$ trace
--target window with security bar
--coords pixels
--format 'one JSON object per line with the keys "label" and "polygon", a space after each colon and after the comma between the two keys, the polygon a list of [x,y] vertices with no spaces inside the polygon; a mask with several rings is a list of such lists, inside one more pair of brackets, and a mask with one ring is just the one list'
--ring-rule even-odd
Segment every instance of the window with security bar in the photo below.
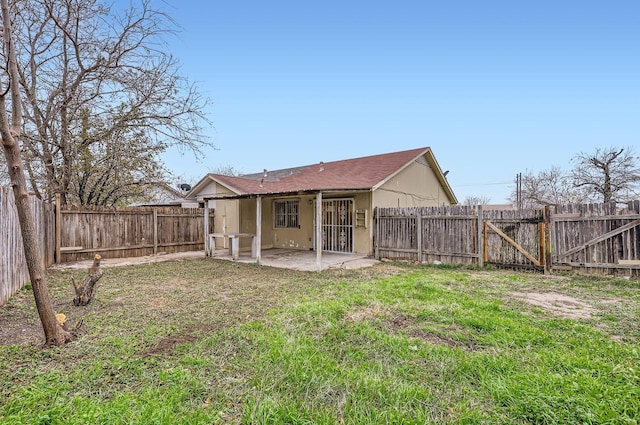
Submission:
{"label": "window with security bar", "polygon": [[278,200],[274,201],[274,208],[275,228],[299,228],[299,200]]}

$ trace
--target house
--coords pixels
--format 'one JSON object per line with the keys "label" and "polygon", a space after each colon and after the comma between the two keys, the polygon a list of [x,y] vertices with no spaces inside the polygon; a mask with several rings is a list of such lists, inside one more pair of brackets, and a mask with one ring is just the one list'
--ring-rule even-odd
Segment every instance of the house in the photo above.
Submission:
{"label": "house", "polygon": [[199,203],[192,201],[185,200],[186,191],[179,190],[175,189],[165,182],[155,182],[147,185],[146,194],[144,201],[130,204],[133,206],[180,206],[184,208],[195,208],[199,207]]}
{"label": "house", "polygon": [[[211,207],[215,209],[214,229],[216,233],[226,235],[237,233],[256,235],[254,242],[258,247],[257,257],[259,262],[261,249],[282,248],[317,251],[319,258],[324,251],[373,255],[373,210],[377,207],[419,207],[457,204],[457,200],[430,147],[416,149],[331,162],[320,162],[310,165],[240,176],[209,174],[196,184],[186,196],[187,200],[197,201],[204,205],[206,218]],[[252,242],[247,238],[240,241],[240,250],[248,250]],[[222,237],[214,240],[216,247],[230,242]]]}

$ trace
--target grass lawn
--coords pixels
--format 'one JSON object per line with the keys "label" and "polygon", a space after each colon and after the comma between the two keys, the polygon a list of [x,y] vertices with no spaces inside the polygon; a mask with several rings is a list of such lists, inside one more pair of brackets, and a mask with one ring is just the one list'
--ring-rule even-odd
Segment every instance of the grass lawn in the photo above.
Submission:
{"label": "grass lawn", "polygon": [[351,271],[299,272],[202,258],[107,269],[97,289],[97,300],[88,307],[73,307],[71,278],[83,279],[85,271],[52,271],[48,279],[57,312],[65,313],[72,323],[83,322],[77,340],[63,348],[43,349],[41,332],[31,292],[25,288],[0,309],[0,423],[5,424],[526,424],[636,424],[640,419],[640,282],[619,279],[570,276],[551,277],[515,272],[383,263],[367,269]]}

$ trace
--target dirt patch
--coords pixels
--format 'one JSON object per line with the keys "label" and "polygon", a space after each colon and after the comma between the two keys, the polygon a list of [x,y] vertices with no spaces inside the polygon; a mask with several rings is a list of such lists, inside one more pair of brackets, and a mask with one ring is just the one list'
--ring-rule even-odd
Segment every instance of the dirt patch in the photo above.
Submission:
{"label": "dirt patch", "polygon": [[344,316],[345,320],[355,322],[366,322],[381,319],[384,327],[395,333],[403,333],[408,336],[415,338],[423,342],[435,345],[445,345],[450,347],[463,348],[473,352],[477,349],[477,345],[472,342],[456,340],[445,335],[440,334],[422,329],[417,318],[407,315],[397,313],[387,310],[379,304],[372,304],[372,305],[359,308],[349,313]]}
{"label": "dirt patch", "polygon": [[0,345],[17,345],[42,344],[44,341],[44,334],[40,323],[30,322],[31,321],[18,322],[14,320],[6,321],[0,318],[5,324],[0,332]]}
{"label": "dirt patch", "polygon": [[435,345],[444,345],[453,348],[461,348],[470,351],[476,351],[479,346],[472,341],[463,341],[452,338],[448,336],[423,329],[420,327],[417,319],[413,317],[405,315],[395,315],[389,322],[391,330],[395,332],[404,332],[409,336],[417,339],[423,342]]}
{"label": "dirt patch", "polygon": [[42,343],[44,340],[44,335],[30,291],[21,291],[16,294],[4,305],[0,309],[0,321],[2,325],[0,328],[0,345],[25,345]]}
{"label": "dirt patch", "polygon": [[196,341],[201,338],[193,334],[198,333],[201,337],[212,329],[205,327],[198,327],[178,333],[173,335],[169,335],[159,340],[156,345],[141,355],[142,359],[150,356],[167,354],[172,353],[178,345],[191,343]]}
{"label": "dirt patch", "polygon": [[389,315],[389,312],[386,311],[382,305],[376,303],[371,305],[367,306],[360,307],[344,315],[344,319],[347,321],[356,322],[363,322],[371,320]]}
{"label": "dirt patch", "polygon": [[173,351],[177,345],[194,342],[197,339],[191,335],[172,335],[162,338],[157,344],[157,345],[149,350],[140,357],[144,358],[149,357],[155,355],[161,355]]}
{"label": "dirt patch", "polygon": [[538,293],[540,292],[515,292],[512,293],[515,298],[540,308],[557,316],[575,319],[590,319],[597,310],[589,304],[574,297],[554,292]]}

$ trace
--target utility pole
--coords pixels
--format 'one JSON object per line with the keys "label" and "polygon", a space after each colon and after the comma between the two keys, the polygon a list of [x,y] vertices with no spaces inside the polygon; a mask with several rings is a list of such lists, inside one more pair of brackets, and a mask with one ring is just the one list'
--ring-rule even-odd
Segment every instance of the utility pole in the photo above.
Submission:
{"label": "utility pole", "polygon": [[517,209],[520,213],[522,210],[522,175],[523,174],[519,173],[516,176],[516,201]]}

